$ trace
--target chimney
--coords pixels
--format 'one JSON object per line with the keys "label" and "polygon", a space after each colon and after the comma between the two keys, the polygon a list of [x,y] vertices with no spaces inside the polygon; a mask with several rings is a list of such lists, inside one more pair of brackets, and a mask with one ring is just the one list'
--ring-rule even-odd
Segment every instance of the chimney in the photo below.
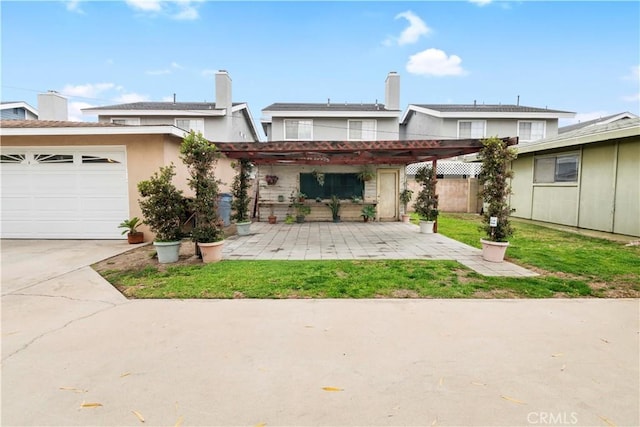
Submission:
{"label": "chimney", "polygon": [[[232,85],[230,76],[226,70],[219,70],[215,76],[215,101],[217,109],[223,108],[231,110],[232,105]],[[228,111],[228,115],[232,112]]]}
{"label": "chimney", "polygon": [[394,71],[388,73],[385,83],[385,106],[387,110],[400,110],[400,77],[398,73]]}
{"label": "chimney", "polygon": [[49,90],[48,93],[38,94],[38,119],[41,120],[68,121],[68,108],[67,99],[63,97],[56,91]]}

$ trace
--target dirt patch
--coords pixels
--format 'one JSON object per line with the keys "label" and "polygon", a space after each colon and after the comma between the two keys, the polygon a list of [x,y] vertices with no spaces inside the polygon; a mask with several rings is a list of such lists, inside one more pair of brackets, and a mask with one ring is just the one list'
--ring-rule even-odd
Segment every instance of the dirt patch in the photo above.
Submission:
{"label": "dirt patch", "polygon": [[178,262],[169,264],[160,264],[157,259],[155,247],[151,244],[149,244],[135,248],[129,251],[101,261],[93,265],[93,269],[99,273],[116,270],[117,271],[140,270],[151,266],[157,268],[161,271],[165,271],[168,267],[182,265],[202,264],[202,260],[195,256],[195,245],[192,241],[184,240],[181,245],[179,258]]}
{"label": "dirt patch", "polygon": [[520,298],[522,297],[510,290],[506,289],[495,289],[491,290],[476,290],[473,295],[473,298],[484,299],[509,299]]}

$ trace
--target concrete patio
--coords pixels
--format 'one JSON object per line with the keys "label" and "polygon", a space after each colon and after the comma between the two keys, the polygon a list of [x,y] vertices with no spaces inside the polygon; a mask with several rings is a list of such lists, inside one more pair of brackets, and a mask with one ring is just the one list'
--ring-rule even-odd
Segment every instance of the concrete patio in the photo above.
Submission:
{"label": "concrete patio", "polygon": [[224,248],[224,258],[236,260],[316,260],[339,259],[413,259],[454,260],[485,276],[523,277],[538,276],[536,273],[509,262],[495,263],[483,261],[480,250],[446,237],[441,234],[421,234],[415,225],[396,222],[344,222],[340,223],[320,222],[310,222],[302,224],[270,224],[262,222],[252,223],[251,236],[234,236],[226,240]]}

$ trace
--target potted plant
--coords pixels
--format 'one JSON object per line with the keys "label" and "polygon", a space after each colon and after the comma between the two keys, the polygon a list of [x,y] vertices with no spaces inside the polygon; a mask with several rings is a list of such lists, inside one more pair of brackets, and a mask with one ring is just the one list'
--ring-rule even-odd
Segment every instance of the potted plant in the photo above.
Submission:
{"label": "potted plant", "polygon": [[275,185],[277,182],[279,178],[275,175],[267,175],[266,174],[265,179],[268,185]]}
{"label": "potted plant", "polygon": [[417,170],[415,180],[422,185],[421,189],[414,204],[414,209],[420,217],[420,229],[421,233],[433,233],[433,227],[438,215],[438,196],[436,193],[436,173],[434,168],[424,166]]}
{"label": "potted plant", "polygon": [[132,217],[134,218],[123,220],[117,228],[123,228],[122,235],[127,234],[127,239],[129,244],[136,244],[143,243],[144,239],[144,233],[137,230],[138,226],[142,225],[142,221],[137,217]]}
{"label": "potted plant", "polygon": [[354,195],[351,198],[352,203],[355,204],[361,204],[363,200],[362,199],[360,196]]}
{"label": "potted plant", "polygon": [[410,217],[408,213],[408,204],[412,201],[413,191],[405,188],[404,190],[400,192],[399,196],[399,200],[403,208],[403,212],[401,216],[403,223],[409,223]]}
{"label": "potted plant", "polygon": [[241,236],[247,236],[250,232],[251,221],[249,217],[249,205],[250,201],[249,192],[250,173],[253,166],[249,160],[242,159],[234,165],[237,170],[232,186],[232,196],[233,194],[232,208],[234,212],[232,219],[236,221],[237,233]]}
{"label": "potted plant", "polygon": [[370,165],[364,165],[361,170],[357,175],[360,180],[363,181],[369,181],[375,178],[376,176],[375,172]]}
{"label": "potted plant", "polygon": [[297,194],[293,192],[290,199],[292,205],[296,212],[296,223],[304,223],[306,215],[308,215],[311,211],[311,207],[305,204],[306,196],[304,193],[298,192]]}
{"label": "potted plant", "polygon": [[191,204],[195,219],[195,225],[192,232],[192,239],[199,247],[204,263],[221,261],[222,257],[222,251],[224,240],[224,234],[218,220],[217,208],[219,191],[219,183],[214,174],[215,166],[220,155],[216,147],[203,137],[200,132],[196,133],[192,131],[184,139],[180,149],[182,159],[189,170],[190,178],[188,182],[195,194]]}
{"label": "potted plant", "polygon": [[268,217],[268,223],[271,224],[276,224],[277,222],[277,218],[274,212],[274,206],[272,203],[270,206],[270,214]]}
{"label": "potted plant", "polygon": [[371,220],[375,219],[376,213],[376,209],[374,205],[364,205],[361,211],[361,215],[363,218],[363,222],[368,222],[371,218]]}
{"label": "potted plant", "polygon": [[340,215],[339,215],[341,203],[339,198],[335,195],[332,195],[330,201],[326,204],[329,208],[331,210],[333,222],[336,223],[340,222]]}
{"label": "potted plant", "polygon": [[175,174],[175,168],[172,164],[161,168],[150,179],[139,182],[137,186],[139,192],[142,197],[139,202],[145,222],[155,234],[155,239],[154,243],[160,263],[178,262],[181,236],[181,219],[184,212],[184,203],[182,193],[172,184],[172,179]]}
{"label": "potted plant", "polygon": [[485,207],[483,214],[483,224],[481,228],[487,234],[487,239],[481,239],[483,250],[483,259],[493,262],[502,262],[508,246],[508,239],[514,231],[509,221],[510,207],[507,201],[511,191],[509,179],[513,177],[513,171],[509,169],[510,162],[517,157],[515,150],[509,148],[507,142],[495,137],[482,140],[483,146],[478,156],[482,163],[481,171],[478,177],[479,183],[483,186],[480,195],[483,199]]}

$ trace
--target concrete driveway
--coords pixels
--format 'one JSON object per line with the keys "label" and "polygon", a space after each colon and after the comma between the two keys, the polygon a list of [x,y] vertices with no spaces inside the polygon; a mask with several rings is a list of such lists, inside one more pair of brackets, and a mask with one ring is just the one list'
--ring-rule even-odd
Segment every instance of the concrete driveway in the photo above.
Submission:
{"label": "concrete driveway", "polygon": [[298,426],[567,425],[639,425],[639,300],[144,300],[128,301],[86,266],[100,259],[130,248],[123,242],[2,241],[2,425],[110,426],[115,425],[143,425],[270,426]]}

